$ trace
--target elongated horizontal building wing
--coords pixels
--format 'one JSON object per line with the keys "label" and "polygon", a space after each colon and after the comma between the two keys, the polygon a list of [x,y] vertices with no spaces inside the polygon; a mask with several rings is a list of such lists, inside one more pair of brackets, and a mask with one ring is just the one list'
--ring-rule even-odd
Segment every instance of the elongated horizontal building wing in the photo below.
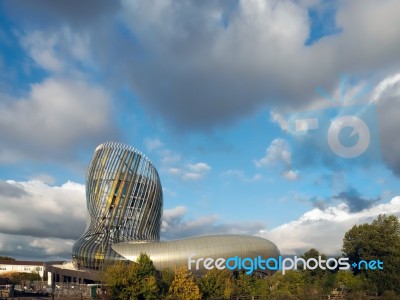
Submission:
{"label": "elongated horizontal building wing", "polygon": [[[188,265],[189,259],[194,260],[201,258],[212,258],[214,261],[219,258],[226,259],[237,256],[241,258],[253,258],[262,257],[263,259],[270,258],[277,258],[280,254],[278,249],[275,244],[263,238],[253,236],[239,235],[207,235],[205,236],[191,237],[183,239],[169,241],[151,242],[126,242],[115,244],[112,247],[116,252],[130,260],[135,261],[142,252],[150,256],[156,269],[161,270]],[[206,272],[203,263],[198,263],[199,267],[197,270],[195,264],[188,266],[194,273],[199,274]]]}

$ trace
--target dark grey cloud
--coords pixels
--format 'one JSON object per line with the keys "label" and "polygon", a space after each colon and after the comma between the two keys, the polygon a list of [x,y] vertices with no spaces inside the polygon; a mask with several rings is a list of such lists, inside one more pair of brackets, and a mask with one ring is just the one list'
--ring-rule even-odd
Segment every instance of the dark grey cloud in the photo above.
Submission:
{"label": "dark grey cloud", "polygon": [[0,255],[7,256],[23,260],[49,260],[53,261],[58,260],[71,260],[71,252],[73,241],[55,238],[37,238],[29,236],[11,235],[0,233]]}
{"label": "dark grey cloud", "polygon": [[27,192],[23,189],[23,187],[13,184],[11,184],[5,181],[0,181],[0,192],[3,197],[12,198],[20,198],[23,196],[27,196]]}
{"label": "dark grey cloud", "polygon": [[349,189],[348,191],[344,191],[339,193],[339,194],[333,196],[333,199],[338,200],[340,200],[347,204],[350,213],[356,213],[370,208],[375,205],[379,202],[381,198],[380,197],[369,199],[363,198],[357,190],[353,189]]}
{"label": "dark grey cloud", "polygon": [[120,1],[94,0],[83,1],[75,0],[63,0],[59,1],[43,0],[39,0],[34,2],[21,0],[7,0],[3,2],[4,7],[16,18],[22,19],[22,21],[28,23],[32,21],[48,25],[52,25],[64,22],[74,26],[82,26],[91,24],[107,16],[107,15],[115,13],[120,7]]}
{"label": "dark grey cloud", "polygon": [[380,143],[383,158],[388,167],[398,176],[400,176],[400,137],[399,133],[400,125],[400,74],[388,78],[381,83],[377,88],[377,92],[375,102],[377,107],[380,138]]}

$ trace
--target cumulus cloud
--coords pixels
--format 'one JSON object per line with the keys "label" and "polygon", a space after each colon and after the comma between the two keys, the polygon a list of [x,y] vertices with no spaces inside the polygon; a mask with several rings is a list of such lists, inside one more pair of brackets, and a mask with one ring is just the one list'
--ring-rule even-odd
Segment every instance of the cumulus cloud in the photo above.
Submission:
{"label": "cumulus cloud", "polygon": [[2,137],[0,144],[1,148],[0,152],[1,162],[8,162],[26,158],[41,160],[56,159],[71,159],[81,147],[94,146],[102,142],[109,137],[118,135],[117,129],[111,122],[111,107],[109,95],[103,88],[89,85],[82,81],[76,80],[57,79],[53,78],[37,84],[33,84],[27,97],[8,102],[0,102],[0,113],[2,117],[0,121],[0,133]]}
{"label": "cumulus cloud", "polygon": [[[386,24],[397,24],[400,5],[397,0],[379,1],[380,0],[340,2],[333,8],[329,7],[336,14],[330,32],[335,34],[323,37],[312,44],[306,44],[312,30],[308,13],[310,8],[317,12],[326,13],[326,5],[317,1],[275,1],[271,0],[233,1],[208,1],[180,3],[137,0],[135,1],[89,2],[87,12],[82,9],[71,9],[77,5],[65,0],[56,5],[48,1],[35,2],[34,6],[22,1],[6,1],[6,8],[13,12],[14,18],[20,18],[34,27],[40,27],[46,19],[62,32],[66,26],[73,28],[72,33],[87,34],[91,53],[100,69],[106,70],[112,81],[129,85],[134,90],[142,104],[149,110],[162,116],[179,130],[206,129],[231,122],[250,115],[264,106],[283,105],[296,108],[309,104],[317,86],[323,86],[330,89],[335,85],[338,73],[344,72],[363,76],[375,71],[382,74],[399,66],[398,55],[400,48],[400,26],[390,26]],[[115,21],[123,30],[115,30]],[[26,10],[32,10],[32,14],[25,14]],[[50,64],[57,68],[57,63]]]}
{"label": "cumulus cloud", "polygon": [[287,166],[291,164],[291,153],[289,145],[287,141],[279,138],[277,138],[272,141],[270,145],[267,149],[266,151],[266,155],[262,158],[258,160],[254,161],[256,167],[272,166],[282,162],[283,163]]}
{"label": "cumulus cloud", "polygon": [[78,63],[82,65],[89,66],[93,64],[93,61],[89,51],[90,38],[87,34],[74,32],[68,27],[64,26],[58,30],[51,32],[36,30],[20,37],[22,46],[25,48],[29,55],[40,68],[56,73],[61,73],[70,70],[69,66]]}
{"label": "cumulus cloud", "polygon": [[183,206],[180,206],[164,211],[162,226],[162,239],[173,239],[191,236],[214,233],[219,234],[247,234],[260,236],[271,240],[278,246],[282,254],[301,254],[312,248],[316,248],[323,253],[330,255],[337,255],[341,253],[342,242],[345,232],[349,230],[353,225],[370,222],[380,214],[395,215],[400,216],[400,196],[393,198],[390,202],[367,207],[363,210],[355,211],[351,208],[349,204],[342,202],[335,206],[330,206],[325,203],[324,207],[313,209],[305,213],[296,220],[281,225],[274,228],[267,228],[265,223],[261,222],[244,222],[238,223],[220,222],[218,216],[214,215],[204,216],[200,218],[192,220],[186,218],[187,208]]}
{"label": "cumulus cloud", "polygon": [[0,181],[0,204],[1,208],[0,217],[0,233],[34,237],[41,238],[54,238],[75,239],[81,235],[84,231],[86,223],[86,209],[85,190],[84,185],[72,182],[68,182],[60,186],[50,186],[41,182],[37,181],[18,182],[12,181]]}
{"label": "cumulus cloud", "polygon": [[201,162],[193,164],[189,163],[181,167],[172,167],[168,168],[167,173],[171,175],[177,176],[183,180],[194,181],[202,179],[211,169],[211,168],[208,164]]}
{"label": "cumulus cloud", "polygon": [[289,144],[286,140],[279,138],[273,140],[268,148],[267,148],[265,156],[258,160],[254,160],[254,163],[257,168],[266,167],[272,167],[276,166],[283,165],[284,170],[282,174],[283,177],[289,180],[296,180],[298,177],[298,172],[292,169],[292,155]]}
{"label": "cumulus cloud", "polygon": [[9,180],[0,182],[0,254],[14,257],[32,259],[70,259],[73,242],[84,232],[86,224],[86,210],[85,189],[84,185],[72,182],[67,182],[60,186],[51,186],[39,181],[18,182]]}
{"label": "cumulus cloud", "polygon": [[187,162],[182,159],[181,155],[171,150],[166,148],[164,144],[161,140],[157,139],[145,138],[145,144],[146,148],[150,151],[154,151],[159,157],[161,164],[160,171],[178,178],[185,181],[195,181],[199,180],[203,178],[210,172],[212,168],[207,163],[203,162]]}
{"label": "cumulus cloud", "polygon": [[342,240],[346,231],[350,229],[355,224],[370,222],[380,214],[392,214],[400,216],[400,197],[395,197],[388,203],[376,205],[358,212],[352,213],[348,204],[342,203],[337,206],[330,206],[323,209],[314,209],[305,213],[298,219],[269,230],[265,230],[261,236],[268,238],[277,244],[283,254],[301,254],[311,248],[315,248],[324,253],[330,255],[336,255],[341,253]]}
{"label": "cumulus cloud", "polygon": [[71,260],[71,251],[74,240],[53,238],[42,238],[19,235],[9,235],[0,233],[0,254],[20,259],[33,260]]}
{"label": "cumulus cloud", "polygon": [[150,152],[160,148],[164,145],[159,139],[155,138],[146,138],[144,141],[145,146],[148,151],[150,151]]}

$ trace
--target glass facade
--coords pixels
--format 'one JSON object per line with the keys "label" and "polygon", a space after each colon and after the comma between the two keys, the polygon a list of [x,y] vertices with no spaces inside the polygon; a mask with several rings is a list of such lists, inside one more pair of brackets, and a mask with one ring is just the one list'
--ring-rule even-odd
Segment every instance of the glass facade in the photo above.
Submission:
{"label": "glass facade", "polygon": [[134,240],[139,241],[159,241],[163,201],[162,189],[158,173],[148,158],[132,147],[117,143],[106,143],[97,147],[88,168],[86,182],[86,191],[87,207],[89,214],[88,224],[85,232],[74,245],[72,251],[73,262],[77,268],[102,269],[105,263],[115,260],[124,259],[111,248],[112,244]]}

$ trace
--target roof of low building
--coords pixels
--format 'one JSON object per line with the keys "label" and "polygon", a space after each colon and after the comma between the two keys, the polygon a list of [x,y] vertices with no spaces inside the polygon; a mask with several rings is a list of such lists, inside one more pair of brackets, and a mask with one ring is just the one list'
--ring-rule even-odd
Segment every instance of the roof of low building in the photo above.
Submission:
{"label": "roof of low building", "polygon": [[22,265],[29,266],[27,265],[36,266],[41,266],[45,263],[44,262],[38,261],[23,261],[5,260],[0,260],[0,265]]}

